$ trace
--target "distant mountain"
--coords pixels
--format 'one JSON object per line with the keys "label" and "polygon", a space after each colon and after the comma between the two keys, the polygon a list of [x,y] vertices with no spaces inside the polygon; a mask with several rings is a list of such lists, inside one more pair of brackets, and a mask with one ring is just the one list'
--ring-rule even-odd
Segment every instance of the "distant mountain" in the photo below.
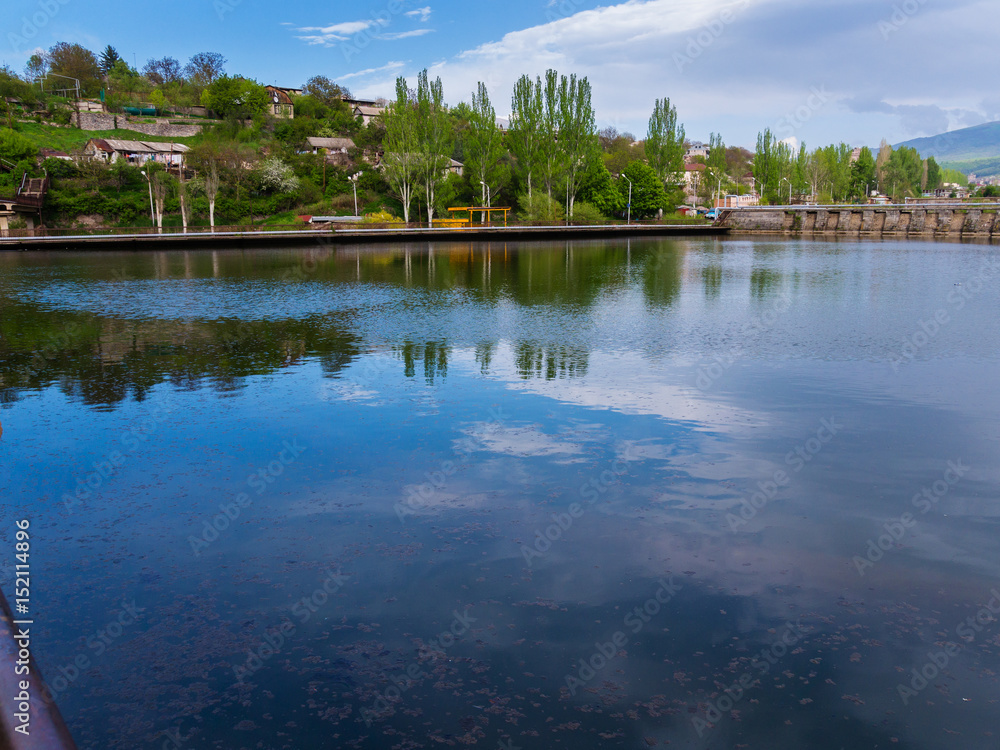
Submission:
{"label": "distant mountain", "polygon": [[[893,147],[905,146],[914,148],[925,158],[933,156],[938,162],[945,163],[965,171],[974,171],[980,163],[994,171],[1000,167],[1000,122],[991,122],[934,136],[910,140]],[[960,162],[961,168],[955,164]]]}

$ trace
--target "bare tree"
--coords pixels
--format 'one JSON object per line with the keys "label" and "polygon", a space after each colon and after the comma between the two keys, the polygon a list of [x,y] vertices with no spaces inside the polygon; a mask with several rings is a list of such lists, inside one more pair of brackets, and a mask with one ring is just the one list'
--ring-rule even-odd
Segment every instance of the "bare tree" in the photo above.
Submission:
{"label": "bare tree", "polygon": [[209,202],[210,228],[214,232],[215,224],[215,210],[216,198],[219,192],[220,182],[217,165],[212,162],[204,178],[205,192]]}
{"label": "bare tree", "polygon": [[157,171],[152,174],[151,183],[154,200],[156,220],[158,232],[162,233],[162,224],[165,201],[169,192],[170,184],[169,176],[164,171]]}

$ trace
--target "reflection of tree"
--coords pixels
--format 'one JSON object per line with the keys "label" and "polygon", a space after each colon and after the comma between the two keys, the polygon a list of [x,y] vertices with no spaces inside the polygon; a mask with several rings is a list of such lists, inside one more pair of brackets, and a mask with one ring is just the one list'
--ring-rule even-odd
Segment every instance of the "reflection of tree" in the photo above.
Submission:
{"label": "reflection of tree", "polygon": [[660,250],[647,258],[644,273],[644,289],[647,300],[650,304],[658,306],[669,306],[675,303],[680,292],[681,288],[682,255],[676,247],[671,246]]}
{"label": "reflection of tree", "polygon": [[751,295],[758,299],[764,299],[768,297],[780,283],[781,277],[781,273],[763,268],[757,268],[751,271]]}
{"label": "reflection of tree", "polygon": [[515,362],[518,373],[522,379],[541,378],[548,380],[581,377],[587,373],[589,354],[587,350],[580,347],[539,345],[532,342],[519,342],[515,349]]}
{"label": "reflection of tree", "polygon": [[702,278],[706,297],[718,297],[721,291],[722,275],[722,268],[716,265],[705,266],[702,270]]}
{"label": "reflection of tree", "polygon": [[330,316],[281,321],[134,321],[104,318],[89,314],[50,313],[35,306],[4,301],[0,332],[0,399],[14,401],[19,390],[44,388],[56,383],[63,392],[88,404],[112,405],[131,398],[141,402],[151,388],[165,381],[183,389],[196,389],[207,384],[219,391],[239,389],[247,377],[269,373],[309,356],[317,356],[327,374],[335,374],[358,355],[357,341],[341,321]]}
{"label": "reflection of tree", "polygon": [[477,344],[475,348],[475,361],[480,364],[481,372],[484,375],[488,375],[495,350],[495,343],[483,341]]}
{"label": "reflection of tree", "polygon": [[406,342],[401,346],[394,348],[394,352],[401,358],[404,364],[404,373],[406,377],[415,377],[417,367],[417,363],[422,363],[425,379],[428,385],[433,385],[435,378],[446,378],[450,348],[445,342],[429,341],[422,345]]}

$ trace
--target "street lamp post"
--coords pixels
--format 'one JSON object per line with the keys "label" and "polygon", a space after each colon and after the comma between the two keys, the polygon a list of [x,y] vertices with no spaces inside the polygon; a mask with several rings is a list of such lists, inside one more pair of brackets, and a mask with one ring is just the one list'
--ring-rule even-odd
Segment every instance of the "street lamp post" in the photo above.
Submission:
{"label": "street lamp post", "polygon": [[621,177],[624,178],[629,184],[629,193],[627,207],[627,225],[631,224],[630,223],[630,214],[632,191],[632,181],[626,176],[622,172]]}
{"label": "street lamp post", "polygon": [[353,191],[354,195],[355,217],[359,216],[358,215],[357,192],[357,183],[361,176],[362,176],[363,172],[358,172],[349,178],[352,183]]}
{"label": "street lamp post", "polygon": [[721,201],[721,186],[722,178],[721,176],[717,178],[718,182],[717,197],[715,209],[716,209],[720,206],[718,205]]}
{"label": "street lamp post", "polygon": [[782,181],[788,182],[789,186],[789,205],[791,205],[792,199],[792,185],[791,181],[787,178],[781,177]]}
{"label": "street lamp post", "polygon": [[155,221],[153,205],[153,198],[152,194],[150,177],[147,174],[145,170],[141,170],[141,173],[147,181],[149,192],[150,210],[151,220],[151,224],[155,225]]}

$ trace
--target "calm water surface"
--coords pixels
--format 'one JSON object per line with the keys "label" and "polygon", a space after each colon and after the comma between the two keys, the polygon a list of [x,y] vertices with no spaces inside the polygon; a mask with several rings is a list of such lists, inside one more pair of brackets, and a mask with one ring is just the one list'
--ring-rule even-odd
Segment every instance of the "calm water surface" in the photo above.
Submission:
{"label": "calm water surface", "polygon": [[3,590],[12,597],[14,520],[31,519],[35,654],[81,748],[750,748],[992,748],[1000,742],[1000,583],[1000,394],[1000,268],[994,247],[956,244],[645,240],[562,244],[424,244],[360,248],[129,254],[0,254],[0,486]]}

